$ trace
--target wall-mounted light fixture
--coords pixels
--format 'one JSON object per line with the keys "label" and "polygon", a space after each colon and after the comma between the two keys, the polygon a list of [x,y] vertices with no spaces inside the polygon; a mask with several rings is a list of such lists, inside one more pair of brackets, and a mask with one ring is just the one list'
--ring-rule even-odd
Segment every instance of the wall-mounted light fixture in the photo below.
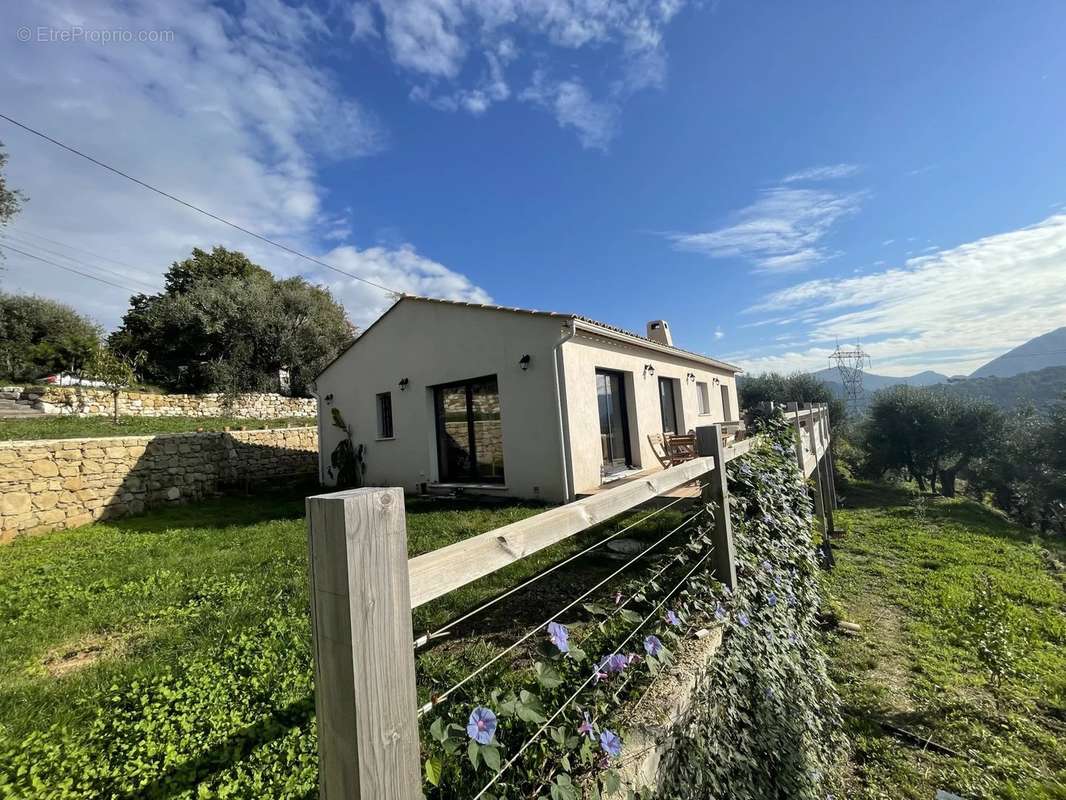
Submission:
{"label": "wall-mounted light fixture", "polygon": [[520,358],[519,363],[520,368],[524,371],[528,370],[531,362],[531,357],[529,354],[525,354]]}
{"label": "wall-mounted light fixture", "polygon": [[655,369],[653,365],[649,363],[644,365],[643,373],[645,377],[649,374],[654,375]]}
{"label": "wall-mounted light fixture", "polygon": [[323,399],[327,405],[332,405],[334,397],[333,393],[328,393]]}
{"label": "wall-mounted light fixture", "polygon": [[405,377],[398,382],[398,386],[400,391],[404,391],[408,388],[409,384],[409,378]]}
{"label": "wall-mounted light fixture", "polygon": [[720,384],[720,379],[717,376],[713,377],[712,382],[715,386]]}
{"label": "wall-mounted light fixture", "polygon": [[694,372],[690,372],[688,373],[687,374],[687,380],[691,382],[696,380],[696,376]]}

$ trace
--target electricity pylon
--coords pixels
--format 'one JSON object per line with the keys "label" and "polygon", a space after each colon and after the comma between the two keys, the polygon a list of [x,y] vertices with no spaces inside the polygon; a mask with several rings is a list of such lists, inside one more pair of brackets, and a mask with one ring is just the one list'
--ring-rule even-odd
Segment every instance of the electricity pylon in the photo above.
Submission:
{"label": "electricity pylon", "polygon": [[870,357],[857,342],[853,348],[842,348],[838,341],[836,350],[829,356],[830,366],[838,369],[844,389],[845,401],[848,411],[853,414],[857,414],[861,411],[862,399],[864,393],[863,380],[863,374],[864,368],[870,365]]}

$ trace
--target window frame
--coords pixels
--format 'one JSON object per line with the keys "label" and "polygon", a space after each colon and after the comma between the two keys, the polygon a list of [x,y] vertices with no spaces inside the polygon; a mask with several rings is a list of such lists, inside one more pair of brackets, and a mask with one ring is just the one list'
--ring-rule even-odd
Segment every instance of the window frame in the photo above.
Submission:
{"label": "window frame", "polygon": [[701,416],[706,416],[711,414],[710,402],[709,385],[707,381],[696,381],[696,387],[698,414]]}
{"label": "window frame", "polygon": [[395,427],[391,391],[378,393],[376,396],[377,440],[390,440],[395,438]]}

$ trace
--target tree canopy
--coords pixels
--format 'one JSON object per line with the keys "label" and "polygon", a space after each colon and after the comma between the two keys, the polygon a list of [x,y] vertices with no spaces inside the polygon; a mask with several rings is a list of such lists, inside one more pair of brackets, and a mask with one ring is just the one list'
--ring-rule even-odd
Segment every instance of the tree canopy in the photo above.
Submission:
{"label": "tree canopy", "polygon": [[831,423],[836,425],[843,421],[845,414],[844,404],[824,381],[809,373],[798,372],[786,375],[774,372],[753,376],[743,376],[738,382],[738,390],[741,406],[750,409],[762,402],[770,402],[825,403],[829,405]]}
{"label": "tree canopy", "polygon": [[27,295],[13,295],[0,292],[0,375],[4,380],[17,382],[34,381],[49,373],[64,371],[79,373],[93,357],[99,346],[101,331],[97,325],[68,306],[42,297]]}
{"label": "tree canopy", "polygon": [[4,150],[2,142],[0,142],[0,226],[5,225],[20,209],[26,198],[19,190],[10,188],[4,175],[4,169],[8,160],[8,156]]}
{"label": "tree canopy", "polygon": [[120,327],[109,337],[109,344],[118,354],[130,357],[145,352],[142,379],[175,391],[206,392],[278,391],[280,370],[288,370],[292,392],[304,395],[318,372],[353,340],[355,331],[343,309],[327,289],[310,284],[302,278],[275,279],[270,272],[249,260],[243,253],[218,247],[209,252],[195,248],[190,259],[174,263],[166,274],[164,291],[154,295],[135,294]]}

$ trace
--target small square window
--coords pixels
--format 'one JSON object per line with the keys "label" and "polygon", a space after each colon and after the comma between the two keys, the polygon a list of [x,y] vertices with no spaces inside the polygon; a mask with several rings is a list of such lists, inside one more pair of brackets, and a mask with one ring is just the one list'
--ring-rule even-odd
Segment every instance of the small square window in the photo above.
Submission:
{"label": "small square window", "polygon": [[377,394],[377,404],[378,438],[393,438],[394,434],[391,392]]}
{"label": "small square window", "polygon": [[710,414],[709,395],[708,384],[705,382],[697,382],[696,386],[697,390],[698,404],[698,409],[700,415]]}

